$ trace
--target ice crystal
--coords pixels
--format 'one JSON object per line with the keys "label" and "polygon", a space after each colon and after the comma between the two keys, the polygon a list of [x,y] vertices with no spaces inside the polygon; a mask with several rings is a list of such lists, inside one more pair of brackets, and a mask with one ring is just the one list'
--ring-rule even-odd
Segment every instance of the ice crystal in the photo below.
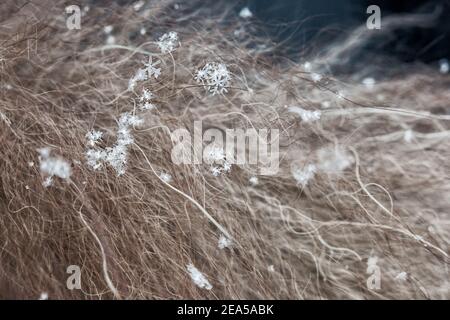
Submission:
{"label": "ice crystal", "polygon": [[225,64],[216,62],[212,62],[206,64],[202,69],[198,70],[194,78],[197,82],[202,84],[206,86],[207,90],[214,95],[220,93],[227,92],[227,88],[230,84],[231,78],[230,72]]}
{"label": "ice crystal", "polygon": [[295,113],[300,116],[303,121],[306,122],[315,121],[320,119],[321,115],[321,111],[319,110],[312,111],[303,109],[303,108],[298,107],[294,106],[292,106],[288,108],[289,113],[290,112]]}
{"label": "ice crystal", "polygon": [[188,272],[193,282],[199,287],[207,290],[211,290],[212,286],[206,278],[194,265],[190,264],[186,266]]}
{"label": "ice crystal", "polygon": [[179,42],[177,33],[172,31],[172,32],[167,33],[160,37],[157,43],[162,53],[169,53],[174,51]]}
{"label": "ice crystal", "polygon": [[300,168],[296,168],[292,170],[293,177],[294,177],[298,184],[299,184],[304,187],[314,176],[317,170],[315,165],[314,164],[310,164],[308,165],[302,169]]}

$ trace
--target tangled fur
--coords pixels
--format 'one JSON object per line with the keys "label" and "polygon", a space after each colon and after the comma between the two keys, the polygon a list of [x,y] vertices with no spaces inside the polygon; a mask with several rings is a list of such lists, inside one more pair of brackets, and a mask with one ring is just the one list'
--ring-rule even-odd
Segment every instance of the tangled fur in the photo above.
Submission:
{"label": "tangled fur", "polygon": [[[256,33],[258,22],[240,18],[227,7],[219,17],[190,0],[175,9],[173,1],[150,1],[138,10],[131,5],[97,5],[83,11],[80,31],[65,28],[64,2],[1,1],[0,7],[0,135],[1,139],[0,244],[0,298],[37,299],[45,291],[50,299],[144,299],[387,299],[450,299],[448,278],[450,141],[448,77],[424,65],[385,67],[385,76],[369,87],[360,79],[370,72],[369,66],[349,75],[332,75],[331,70],[341,56],[353,51],[364,38],[362,29],[348,36],[348,40],[301,61],[291,61],[280,53],[279,47]],[[215,177],[206,165],[176,165],[171,161],[172,141],[169,133],[178,128],[192,129],[193,122],[201,120],[204,128],[277,128],[280,133],[280,170],[275,176],[259,176],[249,165],[233,166],[230,172]],[[116,144],[119,118],[126,112],[140,117],[143,123],[129,127],[132,140],[127,142],[126,172],[120,176],[107,164],[95,171],[86,163],[87,133],[98,130],[104,133],[95,145],[100,149]],[[197,71],[210,62],[225,63],[232,76],[226,91],[213,95],[194,79]],[[37,149],[49,148],[53,155],[70,163],[70,178],[55,177],[51,186],[44,187]],[[129,91],[129,81],[149,56],[160,62],[161,74],[156,78],[139,82]],[[66,286],[69,265],[80,265],[82,290],[69,290]],[[177,32],[180,44],[162,53],[157,41],[167,32]],[[381,273],[380,289],[369,289],[366,283],[376,263]],[[309,122],[288,109],[293,106],[321,113]],[[152,108],[143,111],[139,105],[143,88],[152,91]],[[293,172],[316,166],[306,183],[298,183]],[[113,42],[102,28],[112,25]],[[202,280],[202,287],[191,280],[193,270],[197,280]]]}

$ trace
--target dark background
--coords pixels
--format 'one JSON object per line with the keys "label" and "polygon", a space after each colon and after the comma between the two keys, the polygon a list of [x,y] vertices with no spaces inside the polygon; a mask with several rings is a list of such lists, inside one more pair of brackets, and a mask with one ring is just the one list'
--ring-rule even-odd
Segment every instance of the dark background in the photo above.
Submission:
{"label": "dark background", "polygon": [[[394,59],[406,62],[415,62],[436,63],[441,59],[450,59],[450,0],[433,0],[429,1],[419,0],[179,0],[180,7],[195,9],[200,8],[204,10],[219,11],[224,9],[220,4],[232,5],[236,16],[242,8],[248,6],[254,15],[250,22],[258,25],[259,31],[270,36],[277,43],[284,43],[282,53],[297,56],[301,56],[315,48],[342,39],[357,27],[365,24],[369,15],[365,12],[368,6],[374,4],[379,6],[381,10],[381,21],[389,16],[398,15],[439,12],[431,25],[416,25],[400,28],[387,32],[379,32],[379,36],[367,43],[365,48],[360,48],[367,60],[367,54],[388,56]],[[95,4],[102,4],[107,5],[113,2],[123,5],[130,5],[137,0],[90,0]],[[147,0],[150,5],[152,0]]]}
{"label": "dark background", "polygon": [[368,16],[366,10],[368,6],[374,4],[379,6],[381,10],[381,20],[390,15],[426,13],[440,12],[433,23],[428,26],[412,26],[405,28],[400,28],[388,33],[381,34],[376,40],[376,44],[368,44],[371,50],[374,50],[381,54],[387,54],[406,62],[417,61],[428,62],[434,62],[444,58],[450,58],[450,0],[421,1],[417,0],[400,1],[396,0],[359,0],[247,0],[245,1],[237,1],[237,7],[248,6],[256,18],[264,21],[266,32],[279,41],[288,39],[293,51],[300,51],[310,45],[312,40],[332,41],[344,36],[359,26],[365,24]]}

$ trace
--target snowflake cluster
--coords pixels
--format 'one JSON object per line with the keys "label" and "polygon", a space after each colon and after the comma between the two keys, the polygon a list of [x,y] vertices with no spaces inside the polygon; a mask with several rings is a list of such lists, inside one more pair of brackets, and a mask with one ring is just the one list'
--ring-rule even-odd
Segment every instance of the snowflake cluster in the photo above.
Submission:
{"label": "snowflake cluster", "polygon": [[143,110],[151,110],[155,108],[155,107],[151,102],[151,101],[154,97],[153,93],[149,90],[147,89],[143,89],[143,92],[140,98],[139,97],[140,103],[140,109]]}
{"label": "snowflake cluster", "polygon": [[159,176],[160,179],[167,183],[170,183],[172,180],[172,176],[168,173],[164,172],[161,172]]}
{"label": "snowflake cluster", "polygon": [[258,185],[259,181],[258,177],[254,176],[253,176],[249,178],[249,181],[252,186],[254,186]]}
{"label": "snowflake cluster", "polygon": [[303,187],[305,187],[309,181],[313,178],[317,170],[316,166],[314,164],[310,164],[305,167],[301,169],[302,168],[296,168],[292,170],[292,174],[295,179],[299,185],[300,184]]}
{"label": "snowflake cluster", "polygon": [[172,31],[172,32],[167,33],[160,37],[157,43],[162,53],[168,53],[173,52],[179,43],[178,37],[177,33]]}
{"label": "snowflake cluster", "polygon": [[65,160],[59,157],[54,157],[50,156],[50,148],[42,148],[37,150],[39,151],[40,170],[41,172],[46,178],[43,183],[44,186],[47,187],[51,186],[53,182],[53,177],[55,176],[59,177],[63,179],[69,179],[71,174],[71,168],[69,163]]}
{"label": "snowflake cluster", "polygon": [[103,163],[107,163],[114,168],[118,175],[119,176],[125,173],[128,155],[128,145],[132,144],[134,140],[130,130],[130,126],[138,125],[142,123],[141,119],[129,113],[125,113],[121,115],[118,124],[117,143],[112,147],[108,147],[104,149],[88,149],[86,153],[87,163],[92,169],[97,170],[103,166]]}
{"label": "snowflake cluster", "polygon": [[156,67],[160,62],[160,61],[153,62],[152,56],[148,56],[148,62],[143,62],[144,66],[143,68],[139,68],[136,72],[134,76],[129,80],[128,90],[133,90],[138,82],[147,80],[154,76],[156,80],[161,73],[161,69]]}
{"label": "snowflake cluster", "polygon": [[86,137],[90,146],[94,147],[97,142],[102,138],[103,132],[99,131],[92,130],[86,134]]}
{"label": "snowflake cluster", "polygon": [[314,82],[318,82],[322,80],[322,75],[321,75],[317,73],[313,73],[311,74],[311,78]]}
{"label": "snowflake cluster", "polygon": [[323,148],[318,151],[318,158],[319,162],[318,166],[320,170],[329,173],[338,173],[343,171],[353,163],[353,159],[345,150],[340,147],[334,148]]}
{"label": "snowflake cluster", "polygon": [[303,121],[305,122],[309,122],[319,120],[321,116],[321,111],[319,110],[312,111],[303,109],[303,108],[298,107],[294,106],[292,106],[288,108],[289,113],[290,112],[295,113],[300,116]]}
{"label": "snowflake cluster", "polygon": [[211,290],[212,286],[206,278],[194,265],[190,264],[186,266],[188,272],[193,282],[200,288],[202,288],[207,290]]}
{"label": "snowflake cluster", "polygon": [[207,163],[211,164],[211,166],[210,170],[214,176],[218,176],[231,170],[231,164],[227,161],[223,148],[216,146],[212,146],[210,147],[209,147],[205,150],[204,159]]}
{"label": "snowflake cluster", "polygon": [[207,90],[214,95],[220,93],[227,92],[227,88],[230,84],[231,78],[230,72],[225,64],[216,62],[212,62],[206,64],[202,69],[198,70],[194,79],[199,83],[206,86]]}
{"label": "snowflake cluster", "polygon": [[398,273],[395,278],[395,280],[404,281],[406,281],[408,277],[408,274],[407,273],[403,271],[403,272]]}
{"label": "snowflake cluster", "polygon": [[228,247],[232,245],[232,241],[225,236],[223,235],[221,235],[219,239],[218,244],[219,249],[223,249]]}
{"label": "snowflake cluster", "polygon": [[242,8],[239,14],[240,17],[245,19],[250,18],[254,15],[253,14],[248,7],[243,7],[245,8]]}

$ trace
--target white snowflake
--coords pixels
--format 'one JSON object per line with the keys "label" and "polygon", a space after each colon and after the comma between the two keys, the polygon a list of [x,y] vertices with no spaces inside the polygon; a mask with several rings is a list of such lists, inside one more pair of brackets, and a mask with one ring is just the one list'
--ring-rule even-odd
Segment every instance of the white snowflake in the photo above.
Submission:
{"label": "white snowflake", "polygon": [[105,161],[107,155],[106,151],[102,150],[89,149],[86,153],[87,163],[92,169],[96,170],[100,169],[103,165],[103,161]]}
{"label": "white snowflake", "polygon": [[163,172],[161,172],[159,176],[161,180],[162,180],[167,183],[170,183],[172,181],[172,177],[169,173]]}
{"label": "white snowflake", "polygon": [[259,182],[258,177],[254,176],[253,176],[249,178],[249,181],[252,186],[254,186],[258,185]]}
{"label": "white snowflake", "polygon": [[142,94],[139,100],[141,101],[140,108],[142,110],[151,110],[155,108],[155,107],[150,101],[154,96],[148,89],[144,89]]}
{"label": "white snowflake", "polygon": [[226,65],[222,63],[215,62],[211,62],[206,64],[202,69],[198,70],[194,78],[197,82],[202,84],[206,86],[207,90],[214,95],[220,93],[227,92],[227,87],[229,87],[231,79],[231,75]]}
{"label": "white snowflake", "polygon": [[176,32],[170,31],[172,32],[167,33],[160,37],[157,43],[162,53],[169,53],[174,51],[176,47],[179,42],[178,38],[178,34]]}
{"label": "white snowflake", "polygon": [[148,78],[151,78],[153,76],[156,80],[158,77],[161,73],[161,69],[155,67],[161,62],[159,61],[153,62],[153,60],[152,56],[149,56],[148,58],[148,62],[143,62],[143,63],[145,67],[145,71],[147,72]]}
{"label": "white snowflake", "polygon": [[221,235],[218,241],[218,245],[219,249],[223,249],[229,247],[230,245],[231,247],[232,241],[225,236],[223,235]]}
{"label": "white snowflake", "polygon": [[366,77],[368,78],[364,78],[362,82],[368,89],[372,89],[375,85],[376,83],[375,79],[371,77]]}
{"label": "white snowflake", "polygon": [[239,14],[240,17],[245,19],[250,18],[253,16],[253,15],[249,8],[247,7],[243,7],[245,8],[242,8]]}
{"label": "white snowflake", "polygon": [[42,292],[40,295],[39,300],[48,300],[48,293],[46,292]]}
{"label": "white snowflake", "polygon": [[323,148],[318,151],[318,160],[319,164],[318,167],[323,171],[327,173],[337,173],[341,172],[348,167],[353,163],[353,158],[344,150],[340,147],[335,147],[333,148]]}
{"label": "white snowflake", "polygon": [[106,44],[111,45],[112,45],[116,43],[116,40],[115,36],[111,35],[108,35],[107,39],[106,40]]}
{"label": "white snowflake", "polygon": [[146,1],[140,0],[136,2],[133,5],[133,9],[136,11],[138,11],[144,6],[145,2]]}
{"label": "white snowflake", "polygon": [[317,73],[313,73],[312,72],[311,77],[314,82],[317,82],[321,81],[322,77],[323,76]]}
{"label": "white snowflake", "polygon": [[414,132],[410,129],[409,129],[404,132],[404,141],[408,143],[411,143],[414,138]]}
{"label": "white snowflake", "polygon": [[39,158],[40,162],[40,170],[43,175],[47,177],[43,184],[46,187],[52,185],[54,175],[63,179],[69,179],[71,174],[71,169],[70,165],[67,161],[60,157],[50,157],[50,148],[42,148],[37,150],[40,154]]}
{"label": "white snowflake", "polygon": [[305,122],[309,122],[319,120],[321,116],[321,111],[319,110],[312,111],[303,109],[303,108],[298,107],[294,106],[292,106],[288,108],[289,113],[290,112],[295,113],[300,116],[303,121]]}
{"label": "white snowflake", "polygon": [[89,145],[93,146],[102,138],[103,132],[99,131],[92,130],[86,134],[86,137],[88,141]]}
{"label": "white snowflake", "polygon": [[440,73],[445,74],[447,74],[448,73],[450,69],[449,62],[447,59],[441,59],[439,62]]}
{"label": "white snowflake", "polygon": [[222,147],[214,146],[209,146],[206,150],[204,155],[204,159],[206,163],[211,164],[210,171],[214,176],[218,176],[231,170],[231,165],[226,159],[224,151]]}
{"label": "white snowflake", "polygon": [[103,29],[106,34],[109,34],[113,31],[114,27],[110,25],[108,25],[103,28],[105,29]]}
{"label": "white snowflake", "polygon": [[102,168],[104,161],[114,168],[118,176],[125,174],[128,155],[128,145],[132,144],[134,140],[130,130],[131,126],[142,124],[142,120],[138,117],[129,113],[123,113],[119,119],[118,124],[117,140],[114,146],[99,150],[93,149],[89,149],[86,153],[87,163],[94,171]]}
{"label": "white snowflake", "polygon": [[317,170],[315,165],[313,164],[309,164],[302,169],[300,168],[296,168],[292,170],[292,174],[295,179],[297,183],[305,187],[309,181],[313,178]]}
{"label": "white snowflake", "polygon": [[304,70],[306,71],[310,71],[312,66],[310,62],[308,62],[308,61],[304,63],[303,66]]}
{"label": "white snowflake", "polygon": [[400,273],[396,275],[395,280],[404,281],[408,280],[407,279],[408,274],[405,272],[400,272]]}
{"label": "white snowflake", "polygon": [[53,179],[52,176],[47,176],[49,177],[46,177],[42,184],[45,188],[46,188],[50,187],[53,183]]}
{"label": "white snowflake", "polygon": [[190,264],[186,266],[188,272],[193,282],[200,288],[207,289],[205,290],[210,290],[213,288],[212,286],[206,278],[194,265]]}
{"label": "white snowflake", "polygon": [[152,77],[152,76],[156,79],[158,78],[161,73],[161,69],[156,67],[160,62],[160,61],[153,62],[152,56],[148,56],[148,62],[143,61],[144,67],[137,70],[135,74],[129,81],[128,90],[133,90],[138,82],[141,81],[145,81]]}

